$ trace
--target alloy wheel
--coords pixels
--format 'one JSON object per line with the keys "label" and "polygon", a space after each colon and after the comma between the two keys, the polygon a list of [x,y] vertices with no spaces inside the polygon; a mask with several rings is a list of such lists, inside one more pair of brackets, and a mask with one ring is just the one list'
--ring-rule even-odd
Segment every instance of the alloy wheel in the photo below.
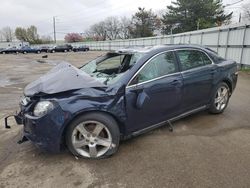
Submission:
{"label": "alloy wheel", "polygon": [[228,88],[224,87],[226,86],[222,86],[218,88],[214,102],[215,104],[216,109],[220,111],[222,111],[226,106],[228,101],[229,95]]}
{"label": "alloy wheel", "polygon": [[84,157],[92,158],[96,158],[101,156],[105,154],[110,148],[112,144],[112,138],[110,132],[105,125],[97,121],[86,121],[77,125],[74,129],[72,133],[71,140],[72,138],[72,144],[77,153]]}

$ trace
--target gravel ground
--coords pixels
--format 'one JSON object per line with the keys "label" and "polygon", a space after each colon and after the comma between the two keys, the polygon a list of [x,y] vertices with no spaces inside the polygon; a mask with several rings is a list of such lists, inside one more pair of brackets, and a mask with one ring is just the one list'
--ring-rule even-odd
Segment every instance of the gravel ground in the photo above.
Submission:
{"label": "gravel ground", "polygon": [[22,137],[21,126],[15,126],[15,121],[10,121],[13,126],[10,131],[3,128],[3,117],[7,114],[13,112],[18,109],[18,104],[24,87],[31,81],[45,73],[61,60],[66,61],[78,66],[93,58],[103,54],[103,52],[86,52],[84,53],[66,53],[48,54],[48,59],[42,59],[41,55],[0,55],[0,172],[0,188],[7,187],[113,187],[218,187],[250,187],[250,87],[250,75],[246,73],[240,73],[237,87],[225,112],[220,115],[213,115],[203,112],[185,118],[174,123],[174,132],[170,133],[167,127],[163,127],[133,139],[121,143],[118,153],[111,158],[100,160],[91,160],[77,159],[67,152],[56,154],[43,153],[29,142],[20,145],[16,142]]}

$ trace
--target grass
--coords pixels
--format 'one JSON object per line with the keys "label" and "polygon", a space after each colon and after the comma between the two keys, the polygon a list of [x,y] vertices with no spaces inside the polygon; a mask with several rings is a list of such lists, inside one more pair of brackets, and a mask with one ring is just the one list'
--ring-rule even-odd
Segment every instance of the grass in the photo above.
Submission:
{"label": "grass", "polygon": [[250,73],[250,68],[248,67],[244,67],[246,68],[242,68],[238,71],[249,73]]}

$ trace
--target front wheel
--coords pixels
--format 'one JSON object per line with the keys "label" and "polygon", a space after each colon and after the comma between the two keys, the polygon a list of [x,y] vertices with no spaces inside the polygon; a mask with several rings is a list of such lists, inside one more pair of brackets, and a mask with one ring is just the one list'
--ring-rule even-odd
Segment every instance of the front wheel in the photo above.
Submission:
{"label": "front wheel", "polygon": [[89,158],[94,159],[103,158],[109,156],[113,154],[117,151],[119,144],[120,138],[120,134],[118,126],[116,122],[113,118],[108,115],[101,113],[90,113],[85,115],[81,116],[71,123],[68,128],[66,134],[66,143],[68,148],[73,155],[85,158]]}
{"label": "front wheel", "polygon": [[227,84],[223,82],[218,85],[215,93],[214,93],[211,105],[209,109],[210,112],[216,114],[222,113],[226,108],[228,104],[230,95],[230,90]]}

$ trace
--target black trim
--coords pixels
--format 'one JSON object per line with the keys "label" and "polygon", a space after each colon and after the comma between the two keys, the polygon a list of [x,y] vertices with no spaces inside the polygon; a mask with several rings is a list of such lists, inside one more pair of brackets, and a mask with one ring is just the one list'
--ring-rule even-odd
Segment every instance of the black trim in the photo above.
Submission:
{"label": "black trim", "polygon": [[137,136],[152,130],[158,128],[162,126],[170,123],[174,121],[176,121],[190,115],[206,109],[208,108],[208,105],[204,105],[204,106],[199,107],[195,109],[191,110],[177,116],[156,124],[150,126],[140,130],[134,132],[128,137],[132,137]]}

